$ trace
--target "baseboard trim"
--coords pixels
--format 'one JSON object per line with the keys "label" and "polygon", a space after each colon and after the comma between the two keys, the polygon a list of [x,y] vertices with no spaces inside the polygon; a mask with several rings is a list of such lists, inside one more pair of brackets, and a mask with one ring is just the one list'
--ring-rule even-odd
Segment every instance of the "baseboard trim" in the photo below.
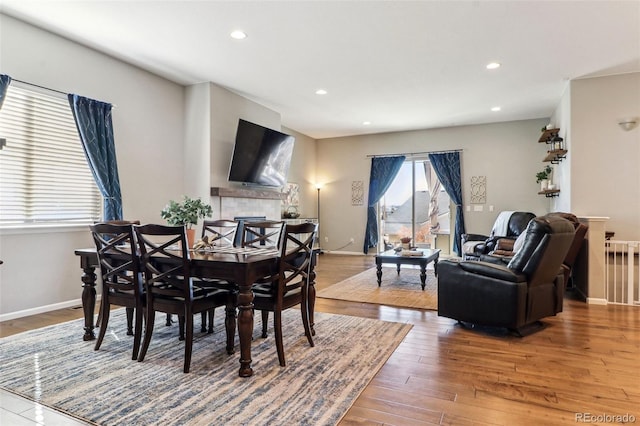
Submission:
{"label": "baseboard trim", "polygon": [[364,255],[364,254],[360,252],[344,251],[343,251],[324,250],[323,251],[323,252],[332,254],[349,255],[356,255],[360,256]]}
{"label": "baseboard trim", "polygon": [[[13,312],[4,314],[0,314],[0,322],[7,321],[19,318],[40,314],[52,311],[74,307],[83,305],[81,299],[75,299],[68,301],[42,306]],[[100,299],[99,294],[96,297],[96,304],[97,306]]]}
{"label": "baseboard trim", "polygon": [[601,298],[591,298],[587,297],[586,300],[587,304],[600,305],[607,305],[608,303],[609,302],[605,299]]}

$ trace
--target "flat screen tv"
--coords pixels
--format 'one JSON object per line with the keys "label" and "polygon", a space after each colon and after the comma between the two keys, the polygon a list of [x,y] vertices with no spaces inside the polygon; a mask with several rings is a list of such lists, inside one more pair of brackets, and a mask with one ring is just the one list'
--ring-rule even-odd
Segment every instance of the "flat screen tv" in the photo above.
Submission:
{"label": "flat screen tv", "polygon": [[274,187],[283,187],[286,183],[295,140],[293,136],[240,119],[238,125],[229,174],[229,181],[238,182],[248,185],[256,185]]}

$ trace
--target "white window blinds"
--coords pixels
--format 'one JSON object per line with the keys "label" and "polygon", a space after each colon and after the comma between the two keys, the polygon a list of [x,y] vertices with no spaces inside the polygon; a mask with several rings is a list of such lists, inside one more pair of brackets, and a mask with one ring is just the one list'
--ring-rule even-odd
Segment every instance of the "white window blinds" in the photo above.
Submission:
{"label": "white window blinds", "polygon": [[18,87],[13,83],[9,86],[0,114],[0,138],[6,138],[6,145],[0,151],[0,226],[24,224],[26,226],[45,223],[92,223],[100,218],[101,197],[88,166],[69,105],[66,99]]}

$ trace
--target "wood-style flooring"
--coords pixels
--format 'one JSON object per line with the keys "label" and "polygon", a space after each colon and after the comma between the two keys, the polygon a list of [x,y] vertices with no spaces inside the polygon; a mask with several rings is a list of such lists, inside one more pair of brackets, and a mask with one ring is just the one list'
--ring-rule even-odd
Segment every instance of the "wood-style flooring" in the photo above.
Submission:
{"label": "wood-style flooring", "polygon": [[[439,317],[435,311],[425,311],[318,298],[315,310],[413,324],[412,330],[355,402],[340,424],[397,425],[562,425],[581,423],[604,424],[640,421],[640,307],[588,305],[567,293],[563,313],[544,320],[546,329],[523,338],[512,336],[504,331],[486,328],[464,329],[453,320]],[[327,253],[319,257],[317,269],[317,289],[321,289],[374,266],[374,258],[370,256],[342,256]],[[49,313],[0,323],[0,337],[31,329],[82,317],[82,309],[65,309]]]}

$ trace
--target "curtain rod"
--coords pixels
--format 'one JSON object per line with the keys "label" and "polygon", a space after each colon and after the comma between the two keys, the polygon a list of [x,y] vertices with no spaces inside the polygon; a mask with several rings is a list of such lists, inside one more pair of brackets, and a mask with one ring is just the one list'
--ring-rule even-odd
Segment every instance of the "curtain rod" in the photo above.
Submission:
{"label": "curtain rod", "polygon": [[[39,85],[32,83],[13,78],[11,78],[11,82],[16,82],[34,87],[59,94],[64,95],[66,98],[68,95],[68,93],[58,90]],[[116,108],[116,105],[112,104],[111,105],[112,108]]]}
{"label": "curtain rod", "polygon": [[409,157],[427,154],[439,154],[453,152],[462,152],[462,149],[455,149],[453,150],[449,150],[429,151],[419,152],[403,153],[385,154],[367,155],[368,158],[385,157],[399,156],[403,155]]}

